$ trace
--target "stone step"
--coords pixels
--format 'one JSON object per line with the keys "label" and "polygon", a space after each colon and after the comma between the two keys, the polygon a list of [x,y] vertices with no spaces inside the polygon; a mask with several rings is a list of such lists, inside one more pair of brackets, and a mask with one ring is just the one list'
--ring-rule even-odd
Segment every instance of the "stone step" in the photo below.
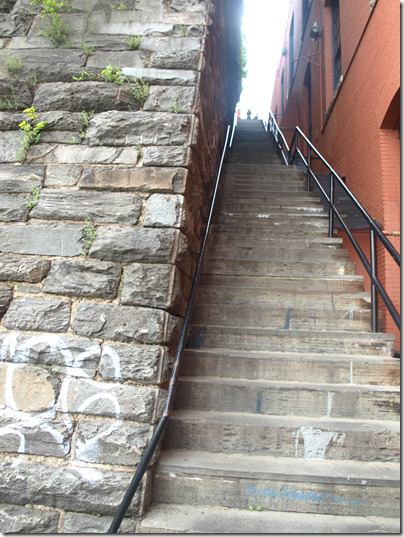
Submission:
{"label": "stone step", "polygon": [[223,245],[245,247],[254,247],[275,248],[280,247],[284,249],[291,248],[295,248],[300,249],[304,248],[308,249],[312,248],[317,249],[342,249],[342,238],[316,237],[308,237],[296,238],[285,236],[273,237],[263,237],[258,234],[255,237],[251,235],[246,237],[241,237],[237,234],[233,235],[227,233],[223,236],[211,230],[209,234],[209,244],[218,245]]}
{"label": "stone step", "polygon": [[394,344],[395,336],[391,334],[358,332],[320,331],[253,328],[246,328],[227,326],[195,326],[191,325],[186,348],[201,349],[218,349],[264,351],[324,354],[368,355],[389,356],[394,356]]}
{"label": "stone step", "polygon": [[206,376],[222,378],[227,377],[231,374],[232,378],[255,380],[261,379],[273,381],[290,382],[298,380],[302,382],[311,382],[315,380],[320,383],[329,384],[381,385],[394,386],[400,386],[400,360],[387,356],[355,355],[315,354],[257,351],[247,351],[204,349],[186,349],[184,355],[181,371],[182,376],[194,376],[201,377]]}
{"label": "stone step", "polygon": [[254,413],[281,416],[300,416],[322,418],[340,418],[400,421],[400,387],[341,384],[329,384],[294,382],[207,377],[190,377],[180,376],[174,405],[175,409],[190,409],[210,411]]}
{"label": "stone step", "polygon": [[195,306],[191,322],[195,325],[208,325],[242,327],[257,327],[290,330],[340,330],[356,332],[371,332],[371,310],[342,310],[298,308],[284,308],[248,306],[230,306],[226,305],[210,305],[206,304]]}
{"label": "stone step", "polygon": [[275,173],[277,174],[265,175],[256,175],[256,176],[247,174],[245,175],[239,174],[221,175],[220,181],[220,185],[249,186],[257,188],[268,186],[282,186],[283,184],[292,186],[297,185],[307,187],[306,177],[301,175],[292,176],[294,175]]}
{"label": "stone step", "polygon": [[359,275],[338,275],[322,277],[322,278],[313,277],[309,274],[302,276],[274,276],[276,277],[241,274],[243,275],[220,274],[208,273],[205,268],[205,273],[201,274],[200,284],[212,287],[230,288],[249,289],[251,288],[264,290],[299,291],[317,291],[332,292],[336,294],[346,294],[359,293],[363,292],[363,276]]}
{"label": "stone step", "polygon": [[289,194],[295,192],[306,192],[304,183],[297,182],[286,182],[284,186],[280,182],[273,184],[269,182],[265,185],[249,185],[247,182],[237,185],[232,182],[228,183],[224,182],[219,185],[219,191],[223,197],[229,192],[243,196],[248,194],[263,195],[275,192],[279,192],[285,197]]}
{"label": "stone step", "polygon": [[214,225],[216,230],[222,230],[226,229],[231,231],[250,230],[255,233],[268,232],[279,232],[279,230],[292,231],[298,233],[304,232],[313,233],[319,232],[323,233],[328,232],[328,220],[319,218],[301,219],[303,218],[290,219],[281,217],[270,219],[257,219],[254,221],[244,219],[244,220],[235,218],[217,217],[212,221],[212,225]]}
{"label": "stone step", "polygon": [[250,504],[254,507],[261,506],[264,510],[329,514],[337,514],[341,516],[372,516],[399,517],[400,509],[400,472],[398,464],[380,464],[356,462],[324,461],[308,461],[239,455],[215,454],[187,451],[165,451],[156,466],[153,485],[153,501],[247,509]]}
{"label": "stone step", "polygon": [[249,246],[231,246],[219,245],[214,243],[207,246],[205,254],[207,257],[214,258],[212,257],[224,258],[256,260],[277,260],[297,262],[302,261],[310,261],[314,259],[319,262],[349,261],[349,251],[340,249],[288,248],[269,248]]}
{"label": "stone step", "polygon": [[353,534],[368,533],[400,533],[400,518],[323,515],[308,513],[298,513],[278,511],[263,509],[258,513],[256,509],[258,504],[253,506],[254,510],[249,510],[247,506],[239,509],[207,506],[198,506],[187,504],[171,504],[159,503],[153,505],[137,528],[137,533],[205,533],[228,534],[254,534],[265,533],[280,534],[349,533]]}
{"label": "stone step", "polygon": [[291,215],[297,214],[295,215],[305,216],[306,214],[313,215],[323,214],[324,210],[322,206],[318,205],[309,206],[308,204],[302,205],[292,205],[291,203],[287,204],[258,205],[254,203],[248,204],[239,204],[229,202],[231,203],[215,203],[215,214],[234,216],[248,216],[251,218],[261,215],[285,213]]}
{"label": "stone step", "polygon": [[292,238],[301,237],[312,239],[318,237],[328,237],[328,226],[327,228],[323,225],[319,228],[313,227],[313,224],[302,227],[289,227],[287,222],[282,222],[278,227],[276,223],[271,227],[269,223],[266,228],[262,226],[234,226],[230,227],[224,224],[212,224],[211,226],[210,233],[219,233],[223,236],[236,234],[241,236],[278,237],[288,237]]}
{"label": "stone step", "polygon": [[312,291],[308,292],[296,290],[288,291],[283,291],[267,289],[264,293],[260,288],[239,289],[231,287],[212,287],[199,285],[196,298],[196,305],[217,305],[229,307],[260,307],[283,308],[308,308],[316,310],[330,310],[341,311],[346,309],[353,310],[366,310],[370,309],[370,293],[364,293],[360,295],[340,295],[327,291]]}
{"label": "stone step", "polygon": [[[400,426],[399,422],[385,421],[320,418],[312,418],[289,416],[287,420],[282,416],[273,416],[232,412],[220,412],[197,410],[176,410],[172,413],[163,442],[163,450],[189,450],[205,452],[275,457],[298,458],[306,460],[328,460],[400,463]],[[367,445],[367,449],[360,448]]]}
{"label": "stone step", "polygon": [[355,274],[356,264],[344,261],[338,262],[319,262],[299,261],[297,258],[294,263],[292,260],[283,262],[281,261],[263,261],[229,258],[224,259],[216,258],[210,258],[206,256],[203,262],[203,269],[204,273],[224,274],[261,275],[266,277],[271,276],[303,276],[307,274],[316,275],[351,275]]}
{"label": "stone step", "polygon": [[321,225],[328,228],[328,215],[323,212],[325,211],[312,212],[308,212],[304,214],[300,211],[289,210],[285,209],[279,211],[270,209],[262,213],[239,214],[235,214],[231,212],[222,212],[217,211],[212,220],[213,223],[223,223],[247,225],[256,225],[259,227],[268,223],[288,221],[291,226],[295,226],[297,223],[301,225],[312,225],[314,224]]}

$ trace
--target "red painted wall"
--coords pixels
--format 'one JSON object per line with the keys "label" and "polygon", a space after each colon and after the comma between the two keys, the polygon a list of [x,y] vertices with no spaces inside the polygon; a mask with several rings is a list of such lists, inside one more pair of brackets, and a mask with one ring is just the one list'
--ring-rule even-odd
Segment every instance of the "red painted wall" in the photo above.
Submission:
{"label": "red painted wall", "polygon": [[[342,82],[333,92],[332,63],[331,0],[312,0],[306,27],[302,26],[302,12],[303,0],[291,0],[289,19],[285,34],[284,45],[288,54],[281,57],[275,83],[271,109],[281,111],[281,88],[280,79],[283,67],[285,71],[285,114],[278,122],[281,127],[293,127],[297,124],[308,136],[308,112],[307,59],[298,60],[292,88],[291,81],[289,40],[290,22],[294,16],[294,58],[307,57],[311,60],[312,123],[312,142],[340,175],[346,178],[346,184],[373,218],[381,223],[381,228],[387,234],[400,232],[400,145],[399,141],[400,83],[400,0],[376,0],[372,9],[368,0],[340,0]],[[385,254],[384,249],[378,245],[378,277],[399,310],[400,304],[399,269],[390,256]],[[378,304],[383,312],[383,330],[396,334],[396,350],[400,350],[400,336],[381,299]],[[315,43],[309,38],[309,30],[316,20],[320,23],[321,36]],[[399,252],[400,238],[388,235],[389,239]],[[344,245],[350,252],[350,259],[356,262],[356,255],[352,247],[344,241]],[[290,140],[292,131],[288,129],[285,133]],[[358,265],[358,273],[364,270]]]}

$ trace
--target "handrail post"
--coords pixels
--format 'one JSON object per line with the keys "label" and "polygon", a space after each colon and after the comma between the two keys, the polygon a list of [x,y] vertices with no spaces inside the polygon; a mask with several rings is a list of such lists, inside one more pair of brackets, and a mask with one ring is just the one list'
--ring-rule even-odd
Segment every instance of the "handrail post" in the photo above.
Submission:
{"label": "handrail post", "polygon": [[[371,318],[372,332],[378,332],[378,300],[377,291],[375,286],[372,282],[371,289]],[[376,242],[376,238],[373,230],[370,228],[370,237],[371,271],[372,277],[377,277],[377,265]]]}
{"label": "handrail post", "polygon": [[310,146],[308,146],[308,150],[307,165],[307,191],[310,191],[310,175],[311,157],[311,150]]}
{"label": "handrail post", "polygon": [[333,208],[334,202],[334,175],[331,171],[330,176],[330,192],[329,196],[330,200],[329,217],[329,238],[333,238],[333,226],[334,212]]}
{"label": "handrail post", "polygon": [[297,129],[295,132],[295,153],[296,159],[295,165],[298,166],[298,134]]}

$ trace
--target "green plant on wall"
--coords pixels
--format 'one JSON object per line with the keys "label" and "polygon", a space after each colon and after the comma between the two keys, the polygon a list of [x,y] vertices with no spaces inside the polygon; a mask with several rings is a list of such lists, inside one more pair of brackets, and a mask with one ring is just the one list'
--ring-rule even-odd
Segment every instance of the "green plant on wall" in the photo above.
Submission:
{"label": "green plant on wall", "polygon": [[26,120],[25,120],[19,124],[19,128],[24,134],[23,139],[19,140],[20,148],[17,152],[17,157],[20,163],[25,162],[26,156],[31,146],[39,142],[42,130],[47,126],[47,122],[37,122],[37,115],[34,107],[26,109],[22,112],[25,114]]}
{"label": "green plant on wall", "polygon": [[74,30],[62,20],[60,13],[66,13],[70,11],[71,7],[69,2],[57,2],[54,0],[32,0],[29,5],[38,5],[42,3],[42,18],[45,19],[45,26],[37,32],[39,36],[45,37],[53,43],[57,48],[62,44],[68,45],[68,37]]}
{"label": "green plant on wall", "polygon": [[178,95],[177,98],[174,99],[174,97],[171,98],[171,105],[168,110],[171,113],[182,113],[183,111],[183,109],[180,104],[180,98]]}
{"label": "green plant on wall", "polygon": [[135,35],[131,34],[130,37],[129,35],[125,41],[125,42],[131,50],[135,50],[139,47],[141,40],[142,39],[138,36],[140,35]]}
{"label": "green plant on wall", "polygon": [[1,64],[6,68],[7,74],[10,78],[17,77],[19,73],[23,66],[23,63],[20,55],[10,53],[9,51],[4,51],[0,59]]}
{"label": "green plant on wall", "polygon": [[71,77],[76,81],[92,80],[96,81],[101,79],[102,80],[109,83],[124,84],[124,82],[129,82],[127,78],[123,76],[121,71],[120,66],[116,67],[112,65],[108,61],[107,67],[98,75],[91,73],[89,73],[83,70],[80,77]]}
{"label": "green plant on wall", "polygon": [[82,231],[83,235],[81,239],[83,243],[83,249],[80,253],[85,256],[87,256],[92,244],[95,239],[97,235],[97,229],[91,221],[87,213],[86,215],[85,220],[85,226],[83,226]]}
{"label": "green plant on wall", "polygon": [[32,177],[29,178],[32,186],[31,193],[24,198],[24,200],[25,204],[29,211],[33,208],[38,204],[40,192],[40,188]]}
{"label": "green plant on wall", "polygon": [[142,78],[134,78],[133,85],[132,87],[128,88],[128,89],[132,94],[140,103],[142,105],[143,105],[149,93],[149,86],[148,84],[144,82]]}
{"label": "green plant on wall", "polygon": [[15,92],[13,85],[11,85],[12,95],[13,95],[12,100],[12,101],[6,96],[5,95],[2,100],[0,97],[0,111],[6,111],[17,110],[18,108],[18,104]]}

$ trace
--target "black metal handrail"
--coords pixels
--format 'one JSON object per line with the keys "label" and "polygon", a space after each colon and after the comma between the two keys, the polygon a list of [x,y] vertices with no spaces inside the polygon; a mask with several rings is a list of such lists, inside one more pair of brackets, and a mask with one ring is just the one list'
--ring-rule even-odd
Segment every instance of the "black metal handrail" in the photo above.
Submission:
{"label": "black metal handrail", "polygon": [[[307,190],[310,191],[310,179],[314,180],[329,205],[329,237],[333,237],[334,221],[334,212],[337,217],[364,266],[371,280],[371,306],[372,332],[378,332],[378,320],[377,293],[379,293],[395,323],[400,330],[401,326],[400,315],[386,291],[377,277],[376,239],[377,237],[400,268],[400,255],[378,226],[347,187],[340,177],[304,134],[300,128],[296,126],[291,146],[289,147],[271,111],[270,110],[267,129],[274,136],[276,144],[283,157],[286,165],[298,164],[299,156],[307,169]],[[352,234],[334,203],[335,178],[348,195],[367,222],[370,229],[370,263]],[[317,156],[316,160],[320,159],[330,172],[330,194],[328,195],[313,172],[310,166],[312,150]],[[299,136],[308,145],[307,162],[298,146]],[[292,151],[294,145],[295,151]]]}
{"label": "black metal handrail", "polygon": [[226,137],[219,168],[204,237],[199,254],[199,258],[190,294],[174,363],[169,384],[165,407],[152,438],[141,460],[134,476],[107,533],[117,533],[123,519],[141,481],[148,467],[152,457],[160,441],[169,421],[174,401],[185,345],[187,340],[190,322],[196,294],[205,249],[209,231],[218,188],[223,163],[228,144],[230,129],[230,124],[227,129]]}

